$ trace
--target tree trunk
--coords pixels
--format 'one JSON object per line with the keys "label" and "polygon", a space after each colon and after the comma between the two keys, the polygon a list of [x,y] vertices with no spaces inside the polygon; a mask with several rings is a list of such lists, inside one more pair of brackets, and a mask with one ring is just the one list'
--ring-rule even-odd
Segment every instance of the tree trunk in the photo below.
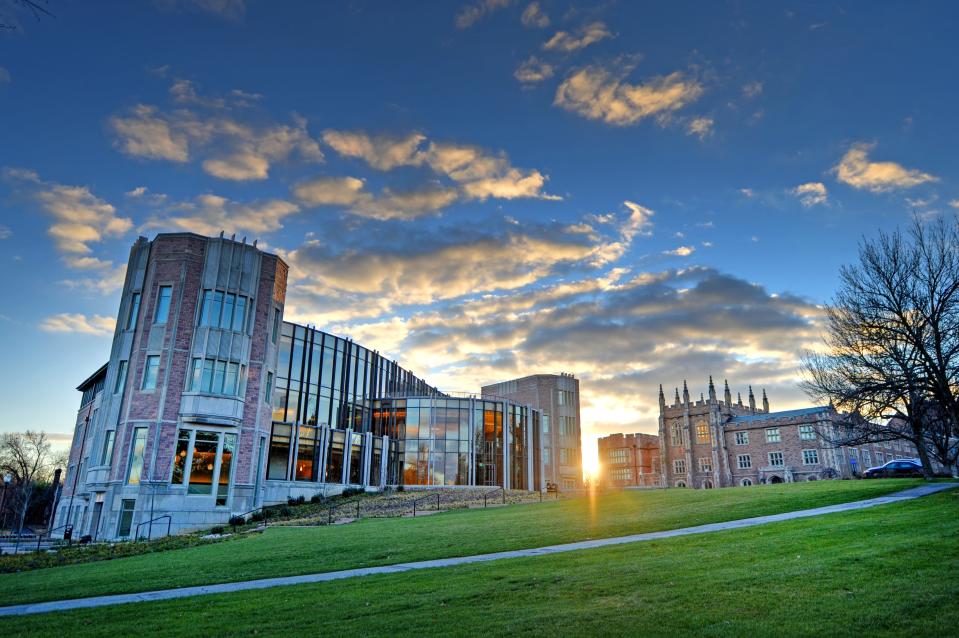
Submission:
{"label": "tree trunk", "polygon": [[918,424],[914,421],[911,426],[915,437],[914,441],[916,445],[917,451],[922,468],[924,479],[928,481],[934,479],[934,473],[929,456],[928,450],[926,444],[922,426]]}

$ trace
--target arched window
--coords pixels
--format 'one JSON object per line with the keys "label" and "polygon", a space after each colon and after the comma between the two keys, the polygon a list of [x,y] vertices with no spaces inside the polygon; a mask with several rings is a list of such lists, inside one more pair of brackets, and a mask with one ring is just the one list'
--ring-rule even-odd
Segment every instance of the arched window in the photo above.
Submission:
{"label": "arched window", "polygon": [[703,486],[702,484],[703,489],[711,489],[713,488],[713,484],[711,480],[707,479],[703,481]]}
{"label": "arched window", "polygon": [[744,487],[751,486],[754,484],[750,478],[743,478],[740,483],[740,485]]}
{"label": "arched window", "polygon": [[681,480],[680,480],[676,482],[675,486],[679,488],[684,488],[687,486],[686,485],[685,481]]}

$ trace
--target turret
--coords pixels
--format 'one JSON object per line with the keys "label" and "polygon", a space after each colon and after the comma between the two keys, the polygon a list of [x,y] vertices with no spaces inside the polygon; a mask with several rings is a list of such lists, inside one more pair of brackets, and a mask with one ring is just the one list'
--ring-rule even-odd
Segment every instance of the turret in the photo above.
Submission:
{"label": "turret", "polygon": [[731,394],[730,389],[728,384],[728,380],[724,380],[724,398],[726,406],[728,407],[732,405]]}
{"label": "turret", "polygon": [[748,394],[750,413],[752,414],[756,414],[756,403],[754,394],[750,384],[749,389],[749,394]]}
{"label": "turret", "polygon": [[661,414],[665,412],[665,408],[666,406],[665,402],[665,398],[662,385],[660,383],[659,389],[659,393],[658,397],[659,401],[659,405]]}
{"label": "turret", "polygon": [[680,405],[680,397],[678,388],[679,387],[675,388],[674,405],[677,405],[676,406]]}
{"label": "turret", "polygon": [[690,398],[687,383],[685,379],[684,378],[683,400],[684,404],[688,405],[690,402]]}
{"label": "turret", "polygon": [[763,410],[765,413],[769,413],[769,404],[765,389],[763,389],[762,394],[762,398]]}
{"label": "turret", "polygon": [[709,395],[709,399],[711,403],[715,403],[717,399],[716,392],[711,374],[709,377],[708,391]]}
{"label": "turret", "polygon": [[739,407],[743,407],[743,404],[740,392],[737,392],[737,402]]}

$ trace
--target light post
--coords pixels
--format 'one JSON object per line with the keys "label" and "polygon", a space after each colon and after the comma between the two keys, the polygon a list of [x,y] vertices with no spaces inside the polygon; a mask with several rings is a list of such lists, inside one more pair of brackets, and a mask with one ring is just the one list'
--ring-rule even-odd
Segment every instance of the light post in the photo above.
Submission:
{"label": "light post", "polygon": [[0,528],[1,530],[6,520],[6,516],[4,508],[5,503],[10,484],[12,480],[12,476],[6,473],[3,477],[3,492],[0,496],[0,516],[3,516],[0,520]]}

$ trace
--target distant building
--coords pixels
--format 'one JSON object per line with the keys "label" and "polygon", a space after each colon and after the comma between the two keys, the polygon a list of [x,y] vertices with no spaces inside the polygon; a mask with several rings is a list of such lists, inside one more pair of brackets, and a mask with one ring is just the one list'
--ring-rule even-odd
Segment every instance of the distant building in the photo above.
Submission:
{"label": "distant building", "polygon": [[847,417],[838,413],[831,405],[771,413],[765,390],[762,394],[762,407],[758,408],[751,386],[748,395],[748,405],[743,404],[741,397],[734,403],[727,383],[720,400],[710,377],[707,397],[692,402],[684,380],[682,398],[677,387],[673,404],[667,405],[661,386],[659,394],[659,429],[662,486],[707,488],[801,481],[855,476],[867,468],[897,458],[915,458],[917,449],[906,441],[892,441],[852,446],[842,446],[832,443],[841,439],[840,421]]}
{"label": "distant building", "polygon": [[597,439],[600,470],[600,484],[618,487],[660,487],[662,483],[660,465],[659,436],[650,434],[637,433],[633,434],[614,434]]}
{"label": "distant building", "polygon": [[543,447],[544,477],[547,482],[555,483],[563,489],[575,489],[583,486],[579,380],[571,374],[539,374],[485,386],[481,390],[484,397],[499,397],[516,403],[529,405],[540,410],[550,418],[544,422]]}

